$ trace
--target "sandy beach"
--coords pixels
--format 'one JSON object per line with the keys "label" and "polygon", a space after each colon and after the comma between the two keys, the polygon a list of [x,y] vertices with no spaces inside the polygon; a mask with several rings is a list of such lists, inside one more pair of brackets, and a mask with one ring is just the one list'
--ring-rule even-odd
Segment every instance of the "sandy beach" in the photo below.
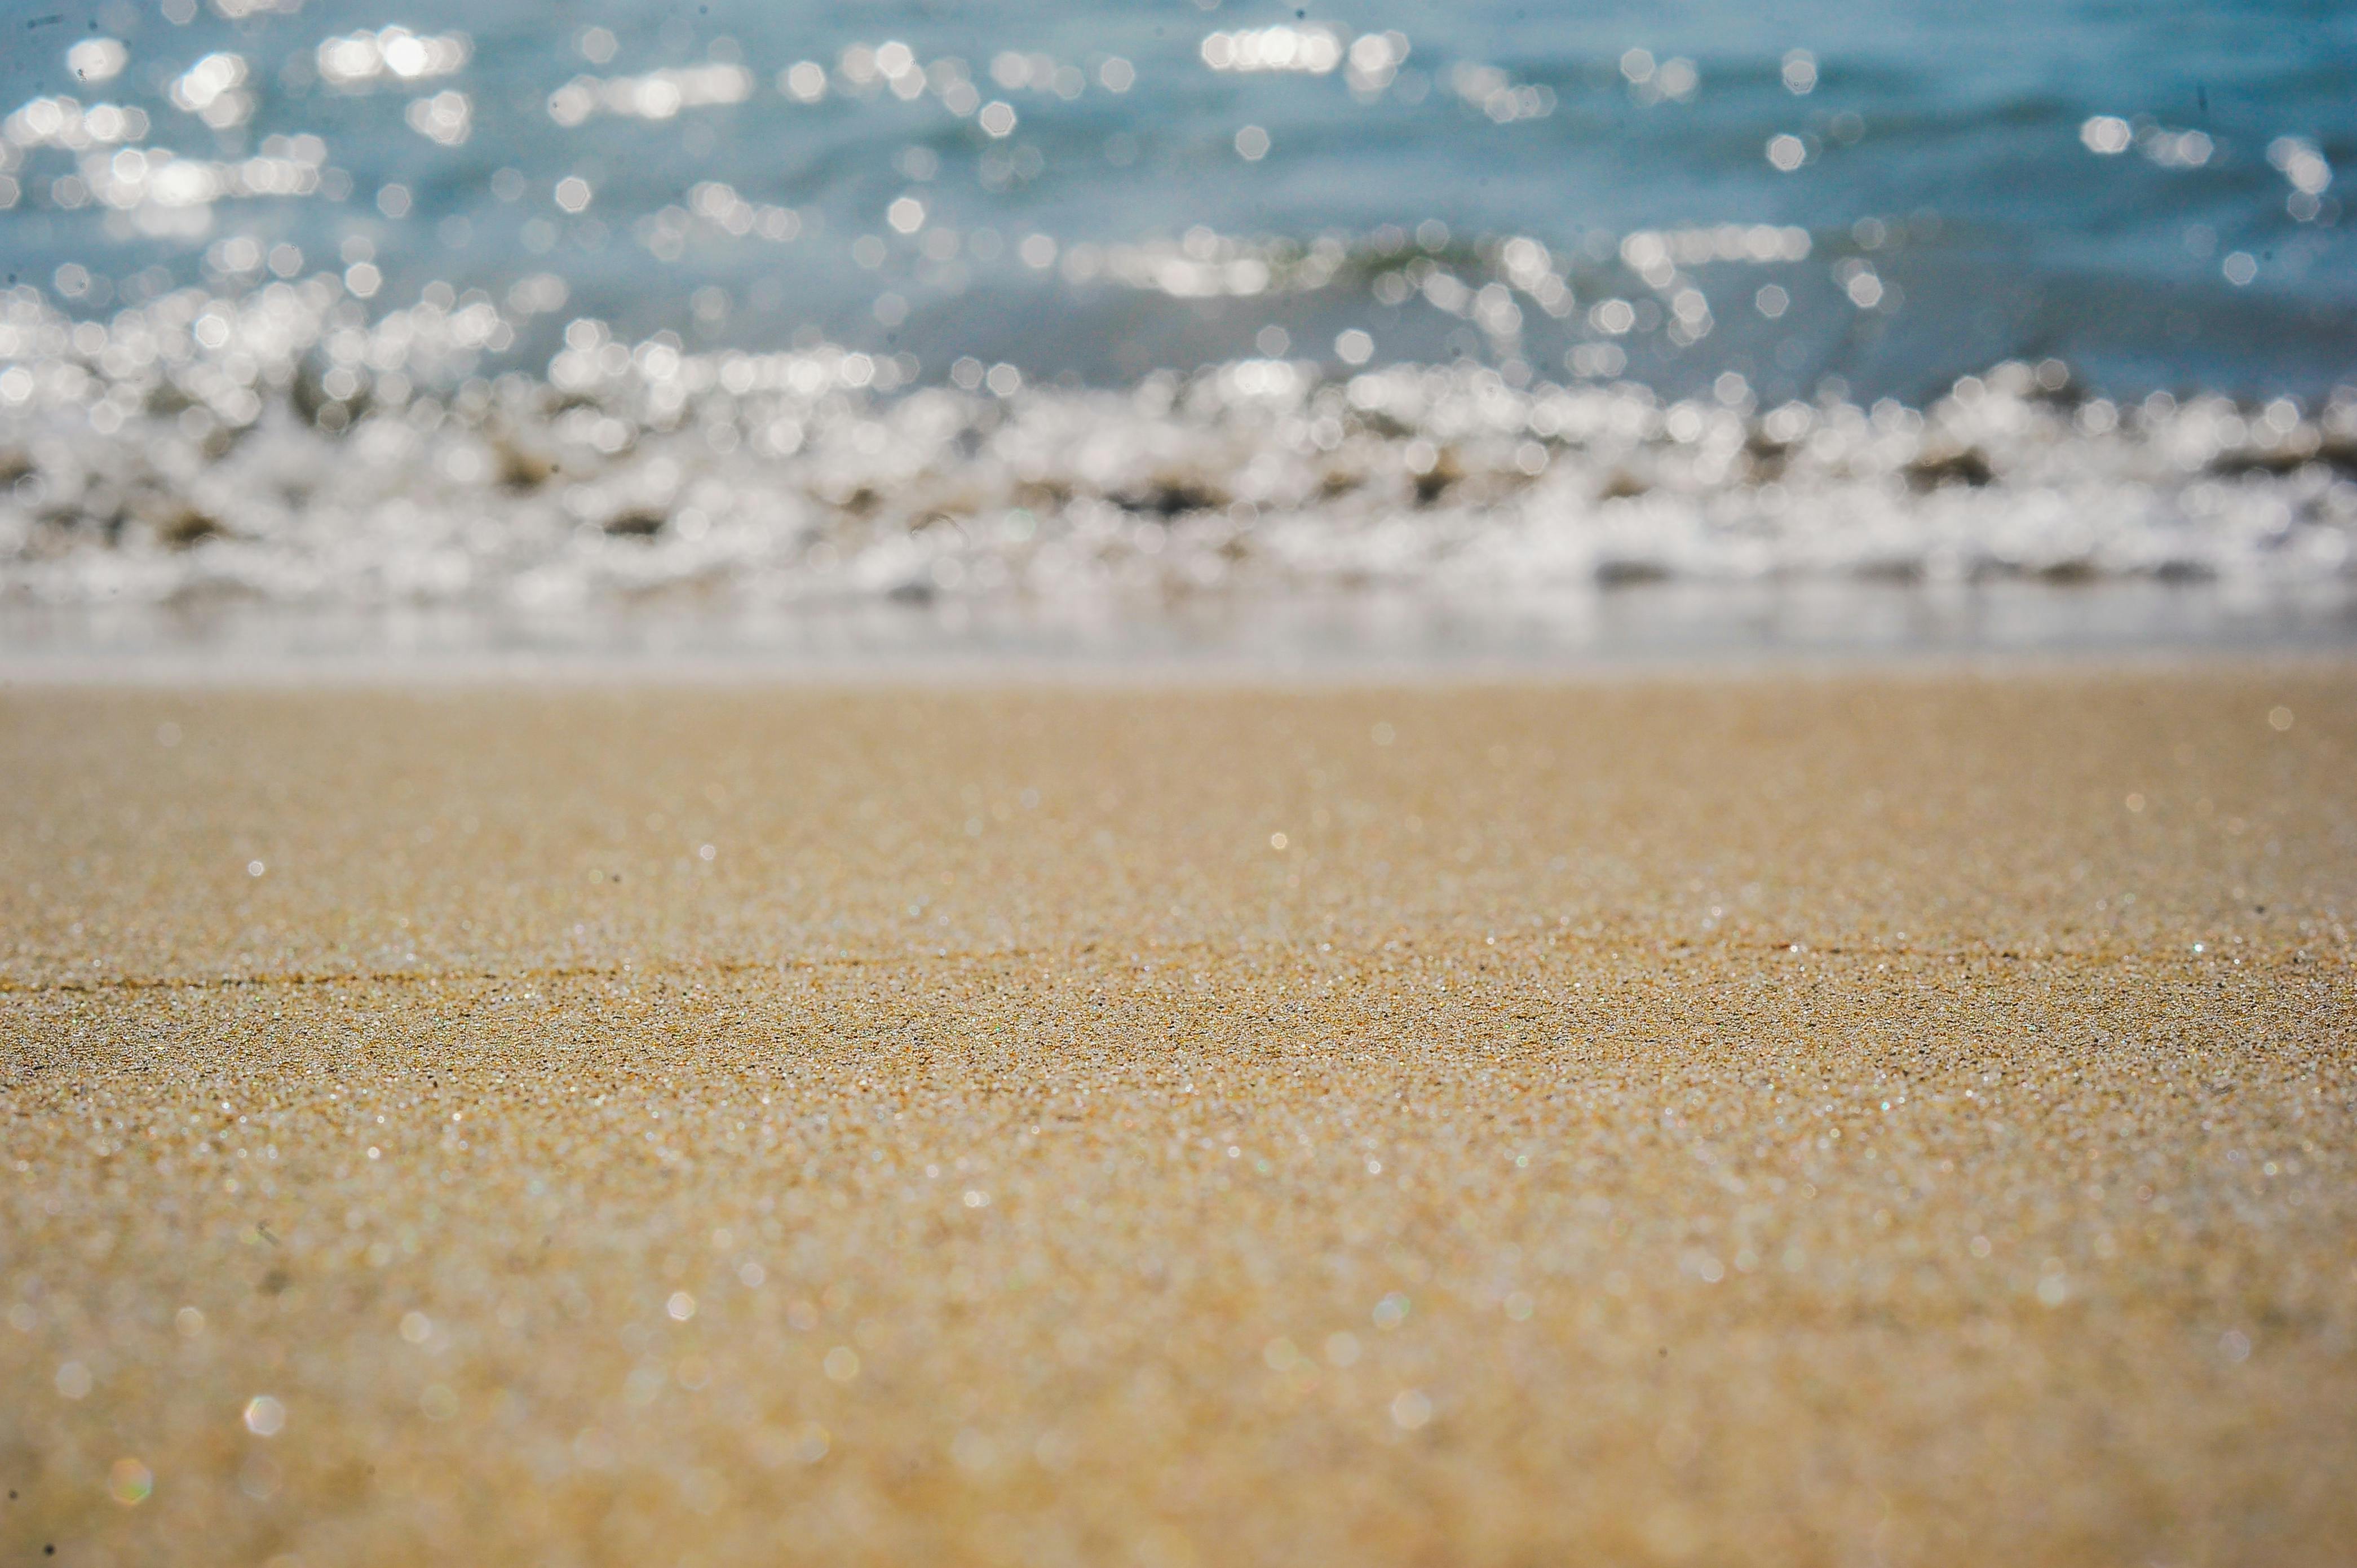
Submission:
{"label": "sandy beach", "polygon": [[99,1563],[2207,1563],[2343,1562],[2357,1521],[2357,667],[2216,662],[2147,668],[1822,673],[1288,690],[1223,687],[14,688],[0,709],[0,1561]]}

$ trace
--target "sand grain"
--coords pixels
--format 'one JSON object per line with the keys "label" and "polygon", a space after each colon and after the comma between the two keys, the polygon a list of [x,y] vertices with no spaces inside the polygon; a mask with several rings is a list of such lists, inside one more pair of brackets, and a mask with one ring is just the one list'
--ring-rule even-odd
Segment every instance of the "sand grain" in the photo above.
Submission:
{"label": "sand grain", "polygon": [[0,1074],[0,1546],[69,1562],[2007,1562],[2332,1563],[2357,1525],[2357,1286],[2349,907],[2357,887],[2357,679],[2331,667],[2140,675],[1953,676],[1389,693],[14,693],[4,698],[6,990]]}

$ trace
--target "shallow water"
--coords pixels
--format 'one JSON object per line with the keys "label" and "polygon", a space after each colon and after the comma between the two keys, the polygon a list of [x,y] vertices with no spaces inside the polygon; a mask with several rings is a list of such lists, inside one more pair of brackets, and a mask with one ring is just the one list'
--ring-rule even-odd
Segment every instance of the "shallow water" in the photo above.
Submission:
{"label": "shallow water", "polygon": [[12,283],[0,316],[0,599],[50,607],[250,601],[540,614],[654,598],[737,611],[884,603],[1153,615],[1204,596],[1583,595],[1636,581],[2206,581],[2270,594],[2349,581],[2357,498],[2357,259],[2335,175],[2352,157],[2357,19],[2325,5],[1796,6],[1609,7],[1571,19],[1502,5],[1321,8],[708,5],[601,7],[602,26],[551,28],[541,6],[113,4],[44,12],[1,60],[0,222]]}

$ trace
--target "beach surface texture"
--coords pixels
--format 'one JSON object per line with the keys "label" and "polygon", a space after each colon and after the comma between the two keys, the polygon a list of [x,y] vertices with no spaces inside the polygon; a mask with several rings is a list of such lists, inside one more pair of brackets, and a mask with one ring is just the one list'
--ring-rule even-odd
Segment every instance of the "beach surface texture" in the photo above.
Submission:
{"label": "beach surface texture", "polygon": [[2252,1563],[2344,1563],[2357,1533],[2356,671],[2326,664],[1368,687],[14,689],[0,703],[0,1563],[210,1564]]}

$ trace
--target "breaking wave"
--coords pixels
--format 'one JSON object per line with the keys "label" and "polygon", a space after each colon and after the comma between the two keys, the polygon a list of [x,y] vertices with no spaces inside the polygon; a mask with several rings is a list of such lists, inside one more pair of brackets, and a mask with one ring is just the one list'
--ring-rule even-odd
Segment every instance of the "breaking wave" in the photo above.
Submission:
{"label": "breaking wave", "polygon": [[79,607],[235,599],[307,607],[436,606],[529,611],[673,598],[744,607],[955,601],[994,606],[1151,603],[1265,593],[1587,593],[1634,581],[2206,579],[2276,588],[2349,579],[2357,533],[2357,391],[2315,405],[2159,394],[2123,404],[2087,392],[2061,361],[2000,364],[1921,409],[1831,395],[1767,406],[1731,371],[1697,400],[1669,401],[1633,382],[1534,380],[1518,364],[1343,369],[1275,357],[1146,375],[1123,390],[1027,383],[1016,367],[963,360],[928,380],[915,360],[814,342],[782,352],[689,351],[670,333],[626,343],[596,319],[573,319],[542,374],[477,372],[564,308],[564,284],[529,278],[500,298],[436,285],[412,306],[370,316],[327,274],[227,296],[185,288],[99,322],[68,318],[29,288],[0,295],[0,603]]}

